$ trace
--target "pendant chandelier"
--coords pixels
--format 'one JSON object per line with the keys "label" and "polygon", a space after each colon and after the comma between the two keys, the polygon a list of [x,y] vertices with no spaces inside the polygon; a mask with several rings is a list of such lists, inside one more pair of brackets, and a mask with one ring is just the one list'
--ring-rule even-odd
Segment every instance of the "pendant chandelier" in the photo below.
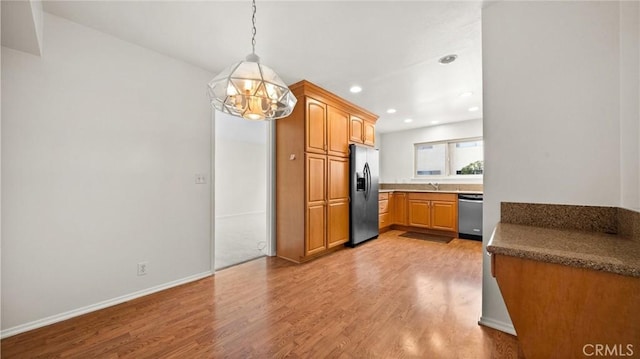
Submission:
{"label": "pendant chandelier", "polygon": [[253,12],[252,21],[252,53],[248,55],[245,60],[232,65],[220,73],[208,84],[211,103],[216,109],[222,112],[249,120],[270,120],[282,118],[290,115],[297,101],[287,86],[272,69],[260,63],[259,57],[255,54],[256,18],[256,9],[255,0],[252,0],[252,7]]}

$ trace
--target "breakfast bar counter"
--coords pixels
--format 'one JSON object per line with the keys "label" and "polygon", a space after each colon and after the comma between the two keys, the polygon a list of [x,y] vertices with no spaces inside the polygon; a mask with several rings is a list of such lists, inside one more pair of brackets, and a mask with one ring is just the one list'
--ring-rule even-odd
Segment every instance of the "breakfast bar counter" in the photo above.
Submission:
{"label": "breakfast bar counter", "polygon": [[495,277],[517,334],[520,347],[526,358],[572,358],[588,356],[596,347],[619,356],[632,356],[640,354],[640,213],[622,208],[539,204],[501,203],[501,222],[497,225],[487,246],[487,251],[491,258],[491,273]]}

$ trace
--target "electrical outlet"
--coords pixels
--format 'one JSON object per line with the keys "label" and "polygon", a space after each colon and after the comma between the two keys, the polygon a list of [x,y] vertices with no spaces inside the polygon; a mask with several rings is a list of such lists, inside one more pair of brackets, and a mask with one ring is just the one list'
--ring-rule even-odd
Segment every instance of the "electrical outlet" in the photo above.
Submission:
{"label": "electrical outlet", "polygon": [[146,275],[148,272],[148,262],[144,261],[146,262],[139,262],[138,264],[138,268],[137,275],[140,276]]}
{"label": "electrical outlet", "polygon": [[206,175],[204,174],[196,174],[195,177],[195,183],[198,184],[206,184]]}

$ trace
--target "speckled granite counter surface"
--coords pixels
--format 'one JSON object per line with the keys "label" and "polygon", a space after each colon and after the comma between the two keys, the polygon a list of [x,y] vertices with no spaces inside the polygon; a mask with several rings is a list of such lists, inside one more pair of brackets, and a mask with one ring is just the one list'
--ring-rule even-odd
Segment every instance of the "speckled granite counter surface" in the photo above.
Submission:
{"label": "speckled granite counter surface", "polygon": [[465,194],[483,194],[483,191],[460,190],[426,190],[408,189],[410,190],[404,189],[379,189],[379,193],[390,193],[394,192],[415,193],[442,193]]}
{"label": "speckled granite counter surface", "polygon": [[427,183],[380,183],[380,193],[391,192],[407,192],[430,193],[442,193],[465,194],[483,194],[483,184],[459,184],[443,183],[437,184],[439,190],[436,190],[434,185]]}
{"label": "speckled granite counter surface", "polygon": [[487,247],[487,252],[501,254],[552,263],[603,271],[611,272],[627,276],[640,277],[640,242],[616,235],[596,232],[589,232],[567,229],[555,229],[499,222]]}
{"label": "speckled granite counter surface", "polygon": [[499,254],[608,272],[640,278],[640,213],[634,211],[612,207],[580,206],[537,204],[501,203],[501,222],[496,227],[487,247],[489,253]]}

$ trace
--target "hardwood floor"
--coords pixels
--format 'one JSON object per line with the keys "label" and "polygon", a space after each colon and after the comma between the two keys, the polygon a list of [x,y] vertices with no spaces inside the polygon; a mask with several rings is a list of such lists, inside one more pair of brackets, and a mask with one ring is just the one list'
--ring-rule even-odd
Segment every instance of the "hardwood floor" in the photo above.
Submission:
{"label": "hardwood floor", "polygon": [[335,358],[519,358],[518,347],[515,337],[477,325],[481,309],[481,270],[482,251],[480,242],[456,239],[446,244],[399,237],[400,231],[391,231],[354,249],[348,248],[299,266],[277,258],[262,258],[220,271],[215,276],[2,340],[2,358],[246,358],[250,357]]}

